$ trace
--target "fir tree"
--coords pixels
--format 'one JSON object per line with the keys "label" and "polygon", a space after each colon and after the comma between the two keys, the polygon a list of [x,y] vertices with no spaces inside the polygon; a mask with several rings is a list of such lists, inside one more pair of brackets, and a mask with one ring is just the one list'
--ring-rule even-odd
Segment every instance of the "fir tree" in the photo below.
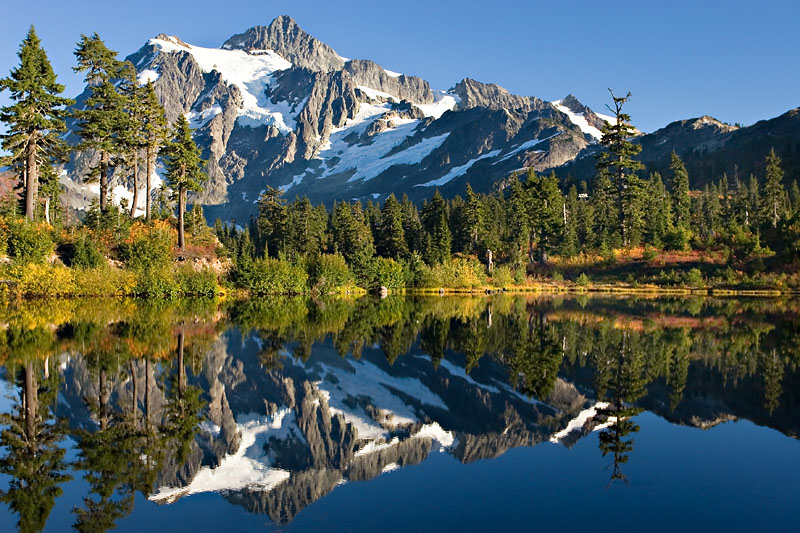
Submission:
{"label": "fir tree", "polygon": [[427,258],[430,263],[442,263],[450,259],[452,237],[448,222],[449,218],[446,203],[437,189],[429,203],[424,207],[422,215],[423,224],[427,233],[429,239],[429,243],[427,251]]}
{"label": "fir tree", "polygon": [[164,148],[166,172],[166,180],[178,202],[178,245],[181,251],[185,250],[184,223],[187,191],[201,191],[206,176],[203,170],[205,163],[201,157],[200,151],[192,138],[192,131],[185,116],[180,114],[173,131],[172,139]]}
{"label": "fir tree", "polygon": [[581,184],[577,207],[577,215],[578,233],[579,241],[582,246],[590,247],[595,245],[595,241],[594,228],[595,224],[594,217],[594,208],[592,203],[589,199],[588,187],[585,181],[582,181]]}
{"label": "fir tree", "polygon": [[619,241],[618,225],[619,217],[613,184],[606,169],[600,169],[596,177],[592,199],[592,205],[594,216],[594,235],[597,248],[606,251],[617,246]]}
{"label": "fir tree", "polygon": [[561,253],[567,257],[571,257],[577,254],[579,250],[578,230],[579,226],[578,217],[578,205],[579,203],[577,189],[573,184],[569,190],[564,208],[564,226],[561,248]]}
{"label": "fir tree", "polygon": [[51,166],[53,161],[62,160],[65,155],[65,144],[58,135],[65,130],[65,107],[71,105],[74,101],[60,96],[65,87],[57,82],[55,73],[32,25],[18,51],[19,66],[11,70],[9,77],[0,79],[0,92],[8,90],[13,104],[0,109],[0,121],[7,124],[7,129],[0,137],[3,149],[10,153],[0,159],[0,165],[8,165],[17,172],[25,189],[25,216],[32,221],[36,209],[41,166]]}
{"label": "fir tree", "polygon": [[635,232],[641,228],[642,214],[641,201],[641,181],[635,173],[643,168],[642,163],[633,159],[641,150],[641,146],[629,141],[637,132],[630,123],[630,116],[622,111],[624,104],[629,101],[632,94],[628,93],[623,97],[617,97],[610,89],[614,108],[609,107],[616,119],[614,124],[606,123],[603,128],[603,134],[600,142],[608,150],[601,153],[598,159],[597,166],[598,172],[606,171],[614,186],[616,194],[616,200],[623,245],[628,246],[635,238]]}
{"label": "fir tree", "polygon": [[772,228],[776,228],[784,212],[784,203],[785,191],[782,183],[783,179],[784,173],[781,167],[781,161],[772,148],[765,159],[766,169],[766,177],[763,192],[761,209],[762,213],[762,219],[771,223]]}
{"label": "fir tree", "polygon": [[485,223],[485,217],[484,206],[479,195],[474,192],[469,182],[466,187],[466,203],[464,211],[464,222],[468,231],[469,241],[467,251],[469,253],[477,254]]}
{"label": "fir tree", "polygon": [[665,237],[672,227],[671,199],[667,191],[660,174],[657,171],[650,176],[647,187],[645,217],[646,225],[646,238],[647,242],[655,246],[659,247],[663,245]]}
{"label": "fir tree", "polygon": [[672,152],[671,159],[670,168],[673,173],[670,186],[674,215],[674,225],[679,228],[686,230],[690,229],[690,223],[691,199],[689,195],[689,178],[688,173],[683,162],[675,152]]}
{"label": "fir tree", "polygon": [[108,48],[96,33],[89,37],[82,35],[75,53],[79,65],[73,69],[77,72],[85,72],[85,80],[88,85],[89,95],[83,107],[74,111],[73,116],[77,121],[78,133],[82,140],[78,148],[85,150],[93,150],[99,153],[99,164],[90,171],[89,180],[100,180],[100,210],[105,213],[108,208],[108,185],[111,169],[118,164],[116,156],[121,152],[127,124],[127,117],[125,111],[126,99],[117,89],[115,83],[122,74],[123,64],[116,59],[117,53]]}
{"label": "fir tree", "polygon": [[152,84],[148,81],[143,90],[143,124],[146,180],[145,191],[145,217],[148,221],[151,216],[151,203],[152,187],[151,178],[155,170],[156,157],[168,136],[169,130],[164,108],[159,101]]}
{"label": "fir tree", "polygon": [[270,255],[277,258],[280,252],[285,251],[287,244],[287,234],[288,212],[282,189],[267,185],[265,190],[260,196],[258,200],[259,217],[257,223],[257,230],[260,237],[255,239],[257,255]]}
{"label": "fir tree", "polygon": [[397,259],[403,259],[409,256],[409,251],[405,236],[403,225],[403,214],[401,205],[392,192],[385,202],[381,214],[381,220],[379,230],[379,239],[376,244],[378,252],[381,256]]}

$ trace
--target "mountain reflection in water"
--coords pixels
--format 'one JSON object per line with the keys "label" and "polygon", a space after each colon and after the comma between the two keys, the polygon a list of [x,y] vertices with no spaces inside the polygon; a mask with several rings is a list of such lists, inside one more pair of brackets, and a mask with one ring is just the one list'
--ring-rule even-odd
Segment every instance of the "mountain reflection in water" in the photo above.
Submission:
{"label": "mountain reflection in water", "polygon": [[315,300],[292,298],[219,304],[203,300],[160,304],[121,301],[25,302],[1,309],[0,359],[10,393],[1,403],[0,499],[18,518],[20,531],[42,531],[57,500],[79,478],[82,492],[71,512],[74,529],[104,531],[133,512],[136,494],[163,505],[204,492],[219,492],[230,502],[284,524],[342,483],[369,480],[384,473],[425,461],[431,453],[448,453],[463,463],[496,457],[514,447],[530,447],[546,441],[570,447],[583,437],[597,431],[600,453],[608,462],[608,484],[629,482],[624,464],[635,454],[636,416],[645,409],[675,424],[707,428],[742,417],[796,439],[798,432],[798,377],[800,318],[797,301],[680,298],[543,297],[498,295],[487,297],[404,297]]}

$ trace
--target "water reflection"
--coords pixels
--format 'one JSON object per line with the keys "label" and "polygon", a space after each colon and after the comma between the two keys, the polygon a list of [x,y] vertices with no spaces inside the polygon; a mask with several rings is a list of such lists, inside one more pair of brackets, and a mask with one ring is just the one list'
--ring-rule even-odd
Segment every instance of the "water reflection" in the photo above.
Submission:
{"label": "water reflection", "polygon": [[[796,437],[798,430],[798,303],[778,300],[563,298],[498,296],[476,297],[305,300],[300,298],[229,303],[200,302],[160,305],[125,302],[54,302],[10,305],[1,310],[0,353],[7,381],[16,387],[10,410],[2,415],[0,472],[10,478],[0,498],[18,517],[21,531],[39,531],[72,477],[83,479],[81,503],[73,509],[75,530],[105,531],[133,512],[137,492],[154,502],[167,503],[202,492],[218,492],[231,502],[283,524],[343,482],[369,480],[385,472],[424,461],[432,452],[447,452],[464,463],[500,455],[511,448],[549,442],[570,446],[596,430],[600,454],[609,460],[609,483],[627,482],[626,464],[635,456],[636,416],[645,409],[676,423],[706,428],[734,418],[746,418]],[[66,449],[75,449],[75,460],[65,461]]]}

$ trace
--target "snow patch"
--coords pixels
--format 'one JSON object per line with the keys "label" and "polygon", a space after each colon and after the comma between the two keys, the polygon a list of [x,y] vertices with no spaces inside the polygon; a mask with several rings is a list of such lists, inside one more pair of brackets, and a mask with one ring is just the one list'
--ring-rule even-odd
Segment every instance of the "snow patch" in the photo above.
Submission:
{"label": "snow patch", "polygon": [[495,157],[500,154],[502,150],[497,149],[482,155],[469,161],[463,165],[451,168],[450,171],[440,178],[423,184],[415,185],[419,187],[431,187],[444,185],[453,179],[464,174],[477,162],[483,159]]}
{"label": "snow patch", "polygon": [[137,80],[139,85],[144,85],[155,82],[159,77],[159,73],[152,69],[145,69],[140,72],[137,76]]}
{"label": "snow patch", "polygon": [[606,402],[598,402],[594,405],[581,411],[576,417],[569,421],[568,425],[562,430],[554,434],[550,439],[550,443],[558,443],[572,432],[583,428],[586,423],[597,415],[597,410],[607,408],[609,404]]}
{"label": "snow patch", "polygon": [[412,438],[429,438],[438,442],[444,447],[447,448],[451,447],[455,441],[452,431],[446,431],[436,422],[423,425],[419,431],[412,435]]}
{"label": "snow patch", "polygon": [[430,104],[416,104],[416,106],[423,112],[426,117],[433,117],[434,119],[438,119],[447,111],[453,110],[460,102],[460,97],[454,94],[445,92],[434,93],[434,103]]}
{"label": "snow patch", "polygon": [[384,71],[388,76],[396,78],[401,76],[401,74],[387,69],[383,68]]}
{"label": "snow patch", "polygon": [[595,127],[590,125],[586,119],[583,113],[576,113],[571,110],[567,106],[561,105],[561,100],[556,100],[551,103],[560,111],[568,116],[571,122],[579,127],[583,133],[587,134],[597,140],[599,140],[602,136],[601,131]]}
{"label": "snow patch", "polygon": [[265,451],[265,445],[271,436],[281,437],[288,434],[289,425],[294,423],[294,413],[285,407],[272,416],[247,415],[239,418],[236,425],[241,435],[241,442],[237,452],[224,457],[216,468],[205,466],[201,468],[189,484],[184,487],[163,487],[148,497],[152,501],[171,503],[184,496],[205,492],[216,492],[248,488],[268,491],[289,478],[290,474],[287,470],[270,467],[268,458]]}
{"label": "snow patch", "polygon": [[262,50],[251,52],[240,50],[215,49],[182,44],[176,39],[152,39],[148,42],[164,52],[189,52],[205,72],[218,71],[226,83],[237,86],[242,94],[243,104],[239,111],[239,122],[245,126],[273,125],[286,134],[294,129],[294,120],[288,115],[292,106],[282,103],[273,103],[266,95],[266,88],[272,81],[272,73],[290,68],[292,64],[272,50]]}
{"label": "snow patch", "polygon": [[217,102],[210,107],[202,111],[191,111],[185,114],[190,123],[191,129],[198,129],[204,126],[213,118],[223,112],[221,107]]}

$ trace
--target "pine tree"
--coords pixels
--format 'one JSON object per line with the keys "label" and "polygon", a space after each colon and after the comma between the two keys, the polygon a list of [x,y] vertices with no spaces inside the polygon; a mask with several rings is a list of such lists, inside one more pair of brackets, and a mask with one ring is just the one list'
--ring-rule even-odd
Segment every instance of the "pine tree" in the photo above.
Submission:
{"label": "pine tree", "polygon": [[57,82],[55,73],[32,25],[18,51],[19,66],[11,70],[9,77],[0,79],[0,92],[8,90],[14,103],[0,109],[0,121],[7,124],[7,131],[0,135],[3,149],[11,153],[0,159],[0,165],[7,165],[16,170],[25,187],[25,216],[32,221],[36,209],[39,184],[40,167],[51,165],[53,161],[62,160],[65,155],[65,144],[58,135],[66,129],[64,119],[66,114],[65,107],[71,105],[74,101],[60,96],[65,87]]}
{"label": "pine tree", "polygon": [[646,223],[646,242],[655,246],[660,247],[663,245],[665,237],[672,227],[672,221],[671,200],[660,174],[656,172],[650,176],[647,186],[645,217]]}
{"label": "pine tree", "polygon": [[464,221],[468,230],[469,242],[467,252],[477,254],[485,223],[485,217],[484,206],[479,195],[474,192],[469,182],[466,188],[466,202],[464,216]]}
{"label": "pine tree", "polygon": [[381,220],[378,234],[380,239],[376,242],[378,253],[383,256],[398,259],[403,259],[409,256],[409,251],[405,236],[403,225],[403,214],[401,205],[392,192],[385,202],[381,214]]}
{"label": "pine tree", "polygon": [[691,200],[689,193],[689,189],[690,185],[688,173],[683,162],[675,152],[672,152],[671,159],[670,168],[673,174],[670,186],[674,215],[674,225],[679,228],[686,230],[690,229],[690,222]]}
{"label": "pine tree", "polygon": [[126,161],[132,172],[133,194],[130,209],[130,218],[134,217],[138,205],[139,191],[139,155],[141,150],[146,147],[147,142],[145,126],[145,108],[144,89],[139,86],[136,69],[131,63],[126,61],[121,67],[122,79],[119,89],[125,100],[125,108],[126,114],[125,123],[120,138],[120,149],[123,153]]}
{"label": "pine tree", "polygon": [[592,199],[592,204],[594,215],[594,235],[597,248],[605,251],[615,248],[620,242],[618,227],[619,215],[615,199],[615,191],[607,169],[600,169],[596,177]]}
{"label": "pine tree", "polygon": [[642,163],[633,159],[641,150],[641,145],[633,144],[630,140],[637,132],[630,123],[630,116],[622,111],[624,104],[629,101],[632,94],[628,93],[623,97],[618,97],[610,90],[614,106],[609,108],[614,114],[616,120],[614,124],[606,123],[603,128],[603,134],[600,142],[608,150],[601,153],[598,159],[597,166],[598,172],[607,171],[616,191],[616,199],[623,245],[627,246],[636,238],[635,232],[641,228],[642,215],[641,202],[641,181],[635,173],[644,168]]}
{"label": "pine tree", "polygon": [[437,189],[429,203],[424,206],[422,216],[423,224],[429,238],[429,244],[427,252],[427,258],[430,263],[442,263],[449,260],[451,252],[452,235],[448,223],[449,220],[446,203]]}
{"label": "pine tree", "polygon": [[784,205],[785,191],[782,183],[784,175],[781,165],[781,160],[776,154],[773,147],[770,151],[765,160],[766,168],[766,177],[763,191],[761,211],[762,209],[762,219],[771,223],[772,228],[776,228],[784,212]]}
{"label": "pine tree", "polygon": [[257,255],[270,255],[277,258],[281,252],[285,252],[288,243],[287,238],[288,211],[282,189],[267,185],[265,190],[260,196],[258,200],[259,217],[257,223],[257,231],[260,237],[255,239]]}
{"label": "pine tree", "polygon": [[160,103],[151,82],[143,87],[143,121],[145,156],[146,183],[145,190],[145,218],[149,221],[151,214],[151,203],[152,187],[151,178],[155,170],[156,157],[168,136],[169,130],[164,108]]}
{"label": "pine tree", "polygon": [[85,79],[90,93],[82,108],[74,110],[73,115],[78,125],[78,133],[82,140],[78,148],[85,150],[91,149],[99,153],[100,159],[98,166],[93,168],[89,176],[91,180],[98,179],[100,184],[100,210],[105,213],[108,208],[108,192],[109,172],[117,164],[116,157],[120,151],[127,124],[127,117],[125,111],[126,99],[117,89],[115,82],[121,77],[123,64],[116,59],[117,53],[108,48],[95,32],[90,38],[83,34],[75,52],[79,65],[73,69],[77,72],[85,72]]}
{"label": "pine tree", "polygon": [[582,246],[591,247],[595,245],[595,241],[594,228],[595,224],[594,217],[594,208],[592,203],[589,199],[588,187],[585,181],[582,180],[580,189],[577,214],[578,226],[578,233],[579,241]]}
{"label": "pine tree", "polygon": [[178,118],[173,132],[172,139],[164,148],[166,172],[166,180],[178,202],[178,245],[181,251],[185,250],[184,223],[187,191],[201,191],[203,182],[207,178],[203,170],[205,165],[200,152],[191,135],[192,131],[185,116],[181,114]]}
{"label": "pine tree", "polygon": [[578,229],[578,207],[579,201],[576,187],[572,185],[569,190],[564,208],[564,226],[561,248],[561,253],[567,257],[571,257],[575,255],[579,252]]}

